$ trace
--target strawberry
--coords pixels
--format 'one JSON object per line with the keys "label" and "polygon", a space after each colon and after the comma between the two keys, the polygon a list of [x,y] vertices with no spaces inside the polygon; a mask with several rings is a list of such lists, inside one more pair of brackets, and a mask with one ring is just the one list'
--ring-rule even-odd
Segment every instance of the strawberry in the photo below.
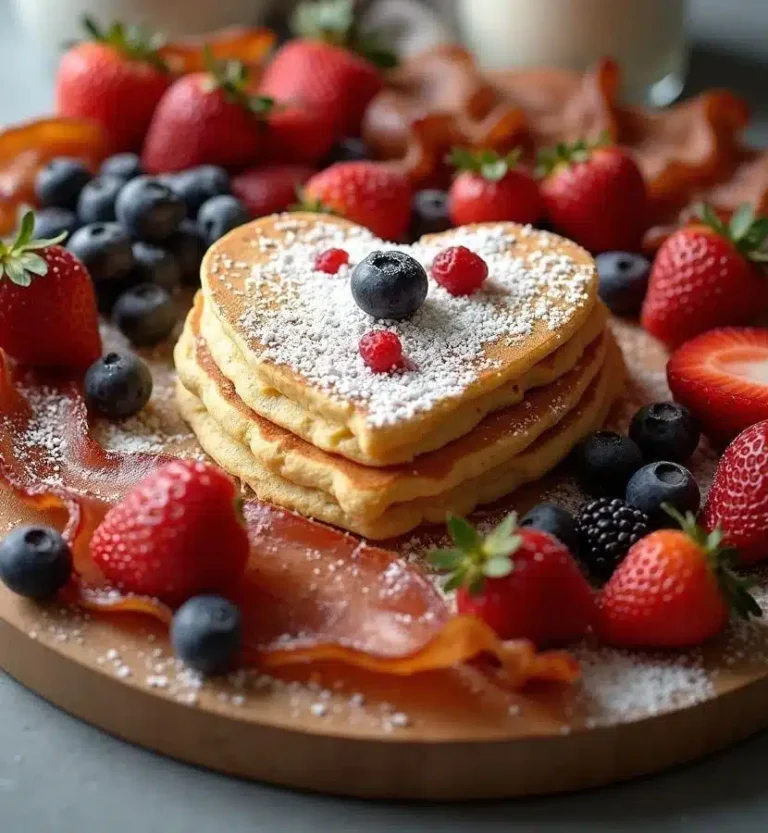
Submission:
{"label": "strawberry", "polygon": [[382,47],[376,34],[361,36],[356,27],[351,0],[328,0],[298,8],[293,21],[295,30],[301,37],[290,41],[280,48],[261,78],[260,93],[276,100],[301,102],[331,115],[336,139],[359,134],[364,113],[369,103],[385,84],[380,69],[393,66],[394,55]]}
{"label": "strawberry", "polygon": [[243,573],[249,555],[249,543],[234,482],[222,471],[213,465],[190,459],[180,459],[164,464],[147,475],[115,506],[108,512],[91,537],[91,555],[106,578],[124,592],[156,597],[173,605],[201,593],[226,593]]}
{"label": "strawberry", "polygon": [[727,228],[709,206],[699,208],[701,222],[683,228],[673,233],[660,248],[653,265],[641,317],[642,326],[671,349],[702,332],[721,326],[738,325],[752,322],[766,309],[768,298],[766,276],[759,264],[768,260],[768,255],[760,249],[768,239],[768,217],[756,219],[751,206],[745,205],[736,210]]}
{"label": "strawberry", "polygon": [[698,527],[692,514],[688,513],[685,518],[669,508],[669,512],[680,524],[682,529],[666,529],[651,533],[633,545],[604,588],[600,598],[598,636],[607,643],[622,647],[667,648],[686,648],[700,645],[721,632],[727,623],[731,610],[743,618],[762,615],[760,607],[748,591],[746,584],[730,570],[734,554],[721,548],[722,534],[719,528],[708,534]]}
{"label": "strawberry", "polygon": [[541,646],[564,643],[581,638],[595,622],[597,612],[594,594],[567,548],[550,534],[530,527],[518,527],[516,514],[512,513],[484,538],[467,521],[449,517],[448,527],[455,544],[455,548],[432,551],[430,561],[436,568],[451,571],[444,588],[457,590],[458,612],[483,619],[502,639],[526,638]]}
{"label": "strawberry", "polygon": [[65,117],[80,118],[96,122],[105,129],[111,152],[135,151],[139,150],[157,105],[173,79],[158,51],[163,42],[156,36],[149,36],[137,27],[127,27],[115,22],[104,32],[87,16],[83,22],[91,39],[71,47],[61,59],[56,78],[56,103],[58,114]]}
{"label": "strawberry", "polygon": [[559,144],[555,149],[542,151],[539,158],[539,173],[543,178],[540,186],[547,215],[557,230],[594,253],[612,250],[627,251],[637,250],[648,221],[648,203],[644,179],[636,163],[626,152],[617,147],[601,143],[591,144],[580,141],[572,145]]}
{"label": "strawberry", "polygon": [[328,155],[334,142],[335,132],[332,112],[312,106],[301,104],[283,104],[274,102],[265,117],[264,154],[266,161],[300,164],[316,164]]}
{"label": "strawberry", "polygon": [[300,187],[315,173],[312,168],[301,165],[268,165],[247,170],[231,178],[231,192],[245,204],[252,217],[259,217],[287,210],[296,200]]}
{"label": "strawberry", "polygon": [[702,524],[707,530],[721,529],[725,543],[738,551],[740,563],[752,563],[768,557],[768,444],[768,419],[750,427],[737,436],[720,459],[702,515]]}
{"label": "strawberry", "polygon": [[482,222],[509,221],[533,225],[543,214],[543,204],[536,181],[528,172],[517,166],[520,151],[514,151],[503,157],[490,150],[475,152],[455,147],[449,159],[458,172],[449,191],[449,212],[452,223],[456,226]]}
{"label": "strawberry", "polygon": [[337,163],[313,176],[305,185],[301,207],[305,210],[324,211],[337,214],[366,227],[383,239],[396,241],[402,239],[409,228],[411,212],[412,189],[406,176],[387,163],[363,161]]}
{"label": "strawberry", "polygon": [[760,328],[721,328],[699,335],[676,350],[667,364],[668,383],[675,399],[687,407],[700,422],[705,433],[712,439],[727,442],[742,430],[755,423],[768,418],[768,379],[764,370],[768,364],[768,331]]}
{"label": "strawberry", "polygon": [[65,235],[49,240],[33,239],[34,214],[28,211],[23,218],[17,238],[12,242],[0,242],[0,347],[21,364],[37,367],[85,369],[101,355],[101,348],[95,292],[88,272],[75,255],[57,244]]}
{"label": "strawberry", "polygon": [[158,104],[144,143],[142,158],[143,168],[150,173],[162,173],[182,170],[204,164],[220,165],[225,168],[242,168],[257,162],[263,153],[265,128],[263,117],[273,106],[273,101],[248,93],[248,69],[239,61],[216,62],[208,53],[206,57],[208,70],[183,76],[173,83]]}

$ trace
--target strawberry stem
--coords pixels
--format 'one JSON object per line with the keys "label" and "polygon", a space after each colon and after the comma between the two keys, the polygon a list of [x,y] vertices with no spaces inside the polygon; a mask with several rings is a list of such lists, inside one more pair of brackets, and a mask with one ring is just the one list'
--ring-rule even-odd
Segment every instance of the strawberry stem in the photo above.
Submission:
{"label": "strawberry stem", "polygon": [[699,547],[703,550],[709,567],[719,586],[723,599],[730,609],[741,618],[762,617],[762,609],[749,590],[753,582],[737,575],[733,569],[738,557],[737,551],[732,548],[723,547],[723,533],[720,526],[708,533],[696,523],[694,515],[688,511],[684,517],[675,507],[665,503],[661,508],[678,523],[682,531]]}
{"label": "strawberry stem", "polygon": [[147,63],[160,70],[168,72],[170,68],[161,56],[159,51],[166,43],[165,37],[157,33],[148,32],[141,26],[126,26],[120,22],[114,22],[106,29],[102,29],[91,16],[84,15],[82,19],[82,25],[91,40],[110,46],[128,59]]}
{"label": "strawberry stem", "polygon": [[728,241],[746,258],[757,263],[768,263],[768,216],[756,216],[754,207],[746,203],[739,206],[733,214],[728,224],[724,223],[713,207],[705,203],[700,203],[694,208],[694,213],[700,221]]}
{"label": "strawberry stem", "polygon": [[436,569],[447,572],[443,587],[447,592],[464,586],[473,594],[481,593],[486,578],[501,578],[510,574],[515,569],[512,557],[522,543],[517,524],[517,515],[513,512],[488,534],[484,537],[466,520],[452,516],[447,519],[447,526],[455,547],[434,549],[428,556],[429,561]]}
{"label": "strawberry stem", "polygon": [[518,147],[503,156],[492,150],[488,149],[476,151],[461,147],[454,147],[447,160],[457,171],[470,171],[478,174],[488,181],[497,182],[501,180],[512,170],[516,168],[522,153],[522,149]]}
{"label": "strawberry stem", "polygon": [[580,139],[571,143],[561,142],[550,148],[545,148],[540,151],[537,157],[536,175],[541,178],[545,177],[558,167],[581,163],[588,161],[593,151],[600,148],[609,146],[612,142],[609,134],[604,130],[596,140],[591,141]]}
{"label": "strawberry stem", "polygon": [[377,31],[360,32],[353,0],[321,0],[319,2],[300,4],[291,18],[291,28],[296,36],[315,39],[353,51],[381,69],[388,69],[397,65],[397,59],[382,33]]}
{"label": "strawberry stem", "polygon": [[48,270],[48,263],[36,252],[62,242],[66,236],[66,231],[53,238],[47,239],[34,239],[35,216],[33,211],[28,211],[23,216],[17,236],[14,240],[0,241],[0,281],[5,277],[18,286],[25,287],[30,285],[35,277],[42,277],[46,275]]}

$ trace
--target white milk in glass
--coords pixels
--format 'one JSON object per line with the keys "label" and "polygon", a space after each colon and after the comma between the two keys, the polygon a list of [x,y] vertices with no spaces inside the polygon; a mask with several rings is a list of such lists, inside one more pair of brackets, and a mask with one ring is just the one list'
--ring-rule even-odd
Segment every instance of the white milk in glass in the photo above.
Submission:
{"label": "white milk in glass", "polygon": [[495,69],[540,66],[554,66],[583,70],[601,56],[615,57],[621,65],[626,95],[635,100],[659,104],[668,103],[680,93],[684,79],[687,57],[685,33],[685,0],[458,0],[458,14],[463,34],[483,67]]}

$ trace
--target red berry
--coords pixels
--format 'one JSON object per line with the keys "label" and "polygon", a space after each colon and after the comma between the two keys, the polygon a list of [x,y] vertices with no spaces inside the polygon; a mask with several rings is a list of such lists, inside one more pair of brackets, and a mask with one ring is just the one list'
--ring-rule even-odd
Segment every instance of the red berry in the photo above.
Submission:
{"label": "red berry", "polygon": [[156,597],[174,605],[200,593],[226,593],[242,574],[249,552],[248,534],[241,517],[235,485],[227,475],[215,466],[198,461],[179,459],[163,465],[149,474],[116,505],[109,511],[91,539],[92,557],[106,578],[123,591]]}
{"label": "red berry", "polygon": [[337,274],[341,267],[349,263],[349,254],[345,250],[337,248],[331,248],[318,254],[315,259],[314,264],[315,270],[324,272],[328,274]]}
{"label": "red berry", "polygon": [[451,295],[458,296],[470,295],[481,287],[488,275],[488,266],[484,259],[466,247],[461,245],[444,249],[435,257],[431,269],[431,273],[436,282],[445,288]]}
{"label": "red berry", "polygon": [[385,330],[371,331],[362,337],[359,344],[359,351],[366,365],[375,372],[387,372],[392,370],[401,363],[403,354],[401,341],[395,333]]}

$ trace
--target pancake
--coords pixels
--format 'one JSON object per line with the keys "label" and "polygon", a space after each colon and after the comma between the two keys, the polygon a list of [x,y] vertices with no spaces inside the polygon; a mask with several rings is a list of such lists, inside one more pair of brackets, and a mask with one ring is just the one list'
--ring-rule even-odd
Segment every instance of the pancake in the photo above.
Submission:
{"label": "pancake", "polygon": [[466,515],[479,505],[493,502],[524,484],[537,480],[559,463],[584,436],[601,426],[624,384],[624,366],[619,349],[609,334],[605,363],[573,409],[551,428],[543,433],[520,454],[442,493],[391,505],[375,517],[366,518],[349,515],[328,492],[292,482],[261,464],[253,455],[250,448],[225,431],[200,398],[178,381],[177,396],[180,411],[195,433],[202,447],[218,464],[252,488],[259,498],[281,505],[307,516],[336,525],[371,539],[381,540],[409,532],[422,524],[443,522],[448,514]]}
{"label": "pancake", "polygon": [[[592,256],[575,244],[552,234],[509,223],[470,226],[426,237],[416,246],[400,246],[428,268],[437,252],[450,245],[465,245],[484,257],[490,268],[485,287],[469,297],[453,297],[430,279],[428,298],[422,308],[407,321],[385,322],[402,340],[409,368],[396,373],[376,374],[366,368],[357,350],[361,335],[381,325],[356,306],[348,286],[351,268],[373,250],[395,247],[374,238],[367,230],[341,219],[323,215],[295,214],[267,217],[234,230],[211,247],[202,263],[201,276],[206,313],[216,317],[225,341],[233,343],[245,358],[249,372],[266,392],[276,391],[312,416],[343,427],[343,439],[354,438],[361,461],[380,463],[412,457],[422,440],[446,428],[459,408],[521,377],[584,328],[596,304],[597,276]],[[350,253],[350,267],[334,276],[314,271],[315,255],[330,247],[342,247]],[[466,430],[465,423],[457,422],[457,431]]]}
{"label": "pancake", "polygon": [[603,331],[608,313],[601,302],[595,305],[586,322],[568,341],[531,368],[517,380],[508,382],[472,400],[460,402],[448,419],[411,443],[387,450],[383,457],[373,457],[365,452],[347,426],[310,412],[299,403],[289,399],[274,388],[267,389],[250,369],[246,357],[227,336],[219,320],[207,309],[199,292],[190,315],[196,319],[191,326],[202,335],[214,361],[225,377],[232,382],[238,395],[252,410],[321,449],[369,466],[382,466],[408,462],[420,455],[440,448],[470,431],[488,414],[520,402],[528,389],[547,385],[574,367],[586,348]]}

